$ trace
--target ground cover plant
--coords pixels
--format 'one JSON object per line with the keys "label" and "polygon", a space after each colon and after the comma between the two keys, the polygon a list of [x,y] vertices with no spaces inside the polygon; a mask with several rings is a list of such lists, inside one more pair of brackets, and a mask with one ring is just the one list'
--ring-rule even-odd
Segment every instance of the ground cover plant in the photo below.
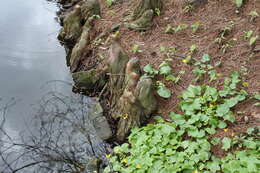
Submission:
{"label": "ground cover plant", "polygon": [[[151,10],[147,11],[146,15],[139,15],[136,19],[133,12],[139,2],[148,2],[153,0],[111,1],[113,5],[107,5],[105,0],[101,0],[101,18],[95,21],[93,35],[102,35],[99,40],[99,47],[91,43],[90,47],[103,59],[109,57],[108,51],[112,36],[114,32],[120,33],[117,40],[129,58],[135,57],[139,59],[141,68],[140,76],[144,75],[153,80],[154,94],[158,102],[158,108],[154,114],[160,116],[157,123],[152,124],[133,130],[125,144],[115,147],[114,153],[106,153],[111,165],[105,171],[120,172],[238,172],[259,172],[259,138],[260,112],[259,101],[260,81],[260,62],[259,31],[260,21],[259,14],[260,4],[258,0],[189,0],[185,1],[171,0],[163,0],[163,7],[153,9],[153,16]],[[123,120],[128,123],[128,114],[122,114]],[[112,33],[104,32],[121,25]],[[148,117],[147,121],[152,121]]]}
{"label": "ground cover plant", "polygon": [[[113,156],[109,159],[111,166],[106,168],[105,172],[116,172],[129,173],[134,172],[169,173],[180,172],[191,173],[204,172],[213,173],[217,172],[252,173],[257,173],[260,169],[260,126],[253,128],[248,128],[247,132],[236,136],[233,133],[232,138],[224,137],[222,139],[214,137],[216,130],[222,129],[227,130],[228,124],[235,121],[235,119],[232,108],[240,102],[246,99],[248,95],[245,90],[238,90],[237,86],[240,81],[239,76],[237,72],[232,72],[230,77],[225,78],[224,86],[221,91],[209,86],[191,85],[180,95],[182,99],[179,104],[183,114],[179,114],[172,112],[169,114],[170,118],[170,122],[164,121],[161,117],[157,117],[157,123],[148,125],[144,127],[133,129],[129,139],[129,143],[125,143],[120,146],[115,147]],[[225,157],[219,158],[212,154],[211,149],[216,145],[221,145],[222,149],[226,151],[230,151]]]}

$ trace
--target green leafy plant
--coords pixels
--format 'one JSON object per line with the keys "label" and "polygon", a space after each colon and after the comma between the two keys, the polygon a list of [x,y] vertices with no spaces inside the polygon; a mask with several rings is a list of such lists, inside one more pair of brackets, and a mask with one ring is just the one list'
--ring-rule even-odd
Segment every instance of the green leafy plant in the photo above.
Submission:
{"label": "green leafy plant", "polygon": [[175,27],[170,26],[172,25],[167,25],[165,32],[166,33],[176,33],[184,30],[188,28],[188,25],[186,24],[180,24]]}
{"label": "green leafy plant", "polygon": [[251,12],[250,10],[249,16],[251,16],[250,21],[254,21],[258,16],[259,18],[259,15],[257,11],[256,10],[252,10]]}
{"label": "green leafy plant", "polygon": [[234,2],[237,8],[240,8],[243,4],[243,0],[234,0]]}
{"label": "green leafy plant", "polygon": [[[163,75],[164,78],[166,78],[172,74],[172,69],[168,62],[164,61],[159,65],[159,70],[156,69],[152,67],[153,66],[149,64],[144,67],[144,72],[146,72],[146,74],[144,74],[153,78],[157,75]],[[156,84],[157,92],[160,97],[165,98],[170,98],[171,96],[171,90],[167,88],[163,82],[161,81],[157,81]]]}
{"label": "green leafy plant", "polygon": [[170,65],[165,61],[163,61],[159,66],[159,74],[166,76],[171,74],[172,73],[172,69]]}
{"label": "green leafy plant", "polygon": [[257,40],[258,40],[259,36],[257,35],[258,36],[251,37],[249,41],[249,44],[250,46],[254,45]]}
{"label": "green leafy plant", "polygon": [[144,68],[144,72],[145,72],[149,75],[147,76],[153,77],[159,73],[159,71],[153,68],[153,66],[149,64],[147,64]]}
{"label": "green leafy plant", "polygon": [[196,44],[192,44],[190,48],[190,53],[192,54],[197,50],[198,46]]}
{"label": "green leafy plant", "polygon": [[155,10],[154,11],[157,16],[160,16],[161,12],[159,8],[155,8]]}
{"label": "green leafy plant", "polygon": [[233,39],[230,39],[224,44],[219,48],[222,50],[222,53],[226,53],[226,52],[229,48],[233,47],[233,46],[237,40],[236,38],[231,38]]}
{"label": "green leafy plant", "polygon": [[226,35],[232,31],[234,24],[233,20],[232,22],[231,20],[220,32],[218,36],[215,40],[215,43],[222,44],[223,44],[223,43],[226,39]]}
{"label": "green leafy plant", "polygon": [[255,31],[250,30],[248,31],[244,31],[244,39],[247,40],[251,38],[254,32]]}
{"label": "green leafy plant", "polygon": [[222,141],[223,146],[222,144],[222,149],[224,149],[226,151],[230,149],[232,145],[232,140],[230,138],[224,137]]}
{"label": "green leafy plant", "polygon": [[113,5],[114,1],[115,0],[106,0],[106,5],[109,7]]}
{"label": "green leafy plant", "polygon": [[[233,73],[230,78],[225,78],[228,83],[229,91],[225,96],[221,96],[221,92],[214,88],[207,86],[189,86],[187,90],[181,96],[182,100],[180,104],[183,114],[170,113],[170,118],[172,122],[166,122],[161,118],[157,118],[158,123],[154,124],[149,124],[141,128],[133,128],[129,138],[129,142],[121,145],[114,148],[114,155],[110,159],[111,167],[106,167],[104,172],[108,173],[111,171],[123,173],[153,172],[178,173],[189,173],[202,172],[207,173],[226,172],[242,173],[246,172],[251,173],[257,173],[260,168],[260,155],[259,151],[260,145],[260,140],[252,135],[250,136],[240,136],[233,139],[225,137],[223,139],[217,138],[210,139],[206,134],[214,134],[217,128],[224,128],[227,126],[226,121],[233,121],[221,113],[219,116],[218,110],[222,109],[224,105],[228,105],[228,111],[224,114],[229,114],[230,108],[234,106],[244,98],[243,92],[236,90],[236,84],[240,81],[237,77],[237,73]],[[238,145],[241,149],[230,154],[222,159],[216,157],[210,152],[212,145],[221,144],[223,149],[227,151],[233,146]]]}
{"label": "green leafy plant", "polygon": [[192,44],[189,49],[188,55],[181,61],[186,64],[190,63],[190,62],[192,59],[192,55],[197,51],[198,47],[196,44]]}
{"label": "green leafy plant", "polygon": [[196,33],[198,30],[200,26],[200,21],[196,21],[195,23],[191,25],[192,31],[194,33]]}
{"label": "green leafy plant", "polygon": [[244,36],[245,40],[248,40],[249,41],[249,45],[251,46],[255,44],[255,43],[259,37],[258,35],[254,36],[253,35],[254,31],[250,30],[249,31],[245,32],[247,31],[244,31]]}
{"label": "green leafy plant", "polygon": [[166,48],[166,47],[161,45],[160,48],[160,52],[162,52],[165,56],[167,59],[165,60],[172,60],[172,57],[177,51],[175,47]]}
{"label": "green leafy plant", "polygon": [[193,5],[189,3],[190,4],[188,4],[183,8],[183,12],[186,13],[187,13],[194,9],[194,6]]}
{"label": "green leafy plant", "polygon": [[201,79],[205,74],[208,74],[210,78],[210,81],[216,80],[217,78],[217,74],[216,70],[214,70],[213,66],[209,64],[209,63],[211,59],[211,58],[208,54],[204,54],[201,59],[194,63],[195,67],[192,71],[196,76],[195,81],[197,81]]}
{"label": "green leafy plant", "polygon": [[160,81],[157,81],[157,90],[156,90],[159,96],[163,98],[170,98],[171,96],[171,90],[166,87],[165,84]]}
{"label": "green leafy plant", "polygon": [[184,72],[186,71],[181,70],[183,71],[181,71],[176,75],[178,76],[171,75],[173,74],[166,76],[165,80],[174,82],[175,84],[179,82],[181,80],[181,76],[186,73]]}
{"label": "green leafy plant", "polygon": [[[260,101],[260,94],[259,93],[255,93],[253,96],[253,98],[259,101]],[[253,105],[255,106],[259,106],[260,104],[260,102],[258,102]]]}

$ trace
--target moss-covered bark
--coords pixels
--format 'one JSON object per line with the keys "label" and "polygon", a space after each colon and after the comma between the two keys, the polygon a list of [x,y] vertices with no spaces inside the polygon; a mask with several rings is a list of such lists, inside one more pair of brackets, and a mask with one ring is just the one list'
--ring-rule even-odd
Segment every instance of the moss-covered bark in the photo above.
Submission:
{"label": "moss-covered bark", "polygon": [[156,100],[153,94],[152,80],[149,78],[140,77],[141,75],[141,70],[138,58],[131,58],[130,61],[124,53],[120,45],[117,42],[112,45],[111,49],[110,62],[110,71],[114,73],[112,73],[110,79],[110,87],[113,97],[112,99],[111,112],[112,117],[116,120],[118,120],[116,137],[119,140],[123,141],[130,131],[131,128],[140,126],[150,115],[154,111],[156,107]]}
{"label": "moss-covered bark", "polygon": [[155,11],[156,9],[161,10],[162,10],[163,6],[163,1],[161,0],[138,0],[138,1],[137,5],[138,4],[134,10],[133,13],[132,17],[134,21],[135,20],[141,17],[147,10],[151,10]]}
{"label": "moss-covered bark", "polygon": [[152,21],[156,11],[161,11],[163,7],[163,1],[161,0],[138,0],[137,5],[134,10],[132,14],[131,19],[133,22],[128,23],[130,24],[126,24],[127,27],[131,29],[138,30],[138,31],[145,30],[149,29],[152,25]]}

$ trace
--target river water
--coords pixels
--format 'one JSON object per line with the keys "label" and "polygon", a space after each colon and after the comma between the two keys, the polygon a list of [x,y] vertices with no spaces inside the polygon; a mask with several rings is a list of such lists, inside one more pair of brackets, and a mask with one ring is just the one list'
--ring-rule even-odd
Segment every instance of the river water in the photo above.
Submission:
{"label": "river water", "polygon": [[[59,31],[60,27],[56,19],[56,12],[58,9],[56,5],[46,0],[8,0],[6,1],[1,1],[0,10],[0,97],[0,107],[9,103],[4,126],[5,130],[10,137],[14,139],[19,138],[21,133],[24,133],[29,127],[33,131],[32,125],[38,102],[44,96],[50,92],[55,92],[60,93],[64,96],[74,94],[71,92],[72,86],[65,83],[72,83],[72,81],[69,69],[66,65],[65,53],[64,49],[59,43],[56,37]],[[3,108],[0,112],[0,124],[3,119]],[[4,135],[0,133],[0,140]],[[0,168],[0,171],[7,171]]]}
{"label": "river water", "polygon": [[13,98],[16,102],[9,111],[8,116],[8,120],[5,126],[9,133],[16,134],[20,132],[25,127],[25,123],[29,123],[32,113],[31,107],[48,91],[53,90],[64,93],[70,93],[72,87],[62,84],[57,84],[57,82],[50,83],[50,81],[57,80],[70,82],[71,80],[68,67],[66,65],[64,48],[60,46],[60,45],[56,38],[58,32],[60,28],[59,24],[55,20],[55,12],[57,8],[54,3],[49,3],[45,0],[10,0],[6,1],[1,1],[0,12],[0,89],[0,98],[3,98],[2,102],[8,102]]}

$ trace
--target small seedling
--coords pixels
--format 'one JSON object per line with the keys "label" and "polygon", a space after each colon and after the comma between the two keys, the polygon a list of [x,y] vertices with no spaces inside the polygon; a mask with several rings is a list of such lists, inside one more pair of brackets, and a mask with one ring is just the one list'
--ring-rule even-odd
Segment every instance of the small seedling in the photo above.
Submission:
{"label": "small seedling", "polygon": [[198,30],[200,26],[200,21],[199,21],[195,22],[195,23],[191,25],[192,31],[194,33],[196,33]]}
{"label": "small seedling", "polygon": [[155,8],[155,10],[154,11],[157,16],[160,16],[161,12],[159,8]]}
{"label": "small seedling", "polygon": [[115,0],[106,0],[106,5],[109,7],[113,5],[114,1]]}
{"label": "small seedling", "polygon": [[250,10],[249,16],[251,16],[250,21],[254,21],[258,16],[259,18],[259,15],[257,11],[256,10],[252,10],[251,12]]}
{"label": "small seedling", "polygon": [[251,30],[249,31],[244,31],[244,36],[245,40],[249,40],[247,39],[251,38],[251,36],[252,36],[254,32]]}
{"label": "small seedling", "polygon": [[116,14],[116,11],[114,10],[109,10],[108,9],[107,14],[112,14],[112,15]]}
{"label": "small seedling", "polygon": [[234,43],[238,40],[235,38],[233,38],[229,40],[219,48],[222,50],[222,53],[226,53],[226,52],[229,48],[233,47]]}
{"label": "small seedling", "polygon": [[214,69],[212,65],[209,64],[209,63],[211,59],[209,55],[208,54],[204,54],[201,59],[194,64],[196,66],[192,71],[196,76],[195,81],[197,81],[202,78],[205,74],[208,74],[210,78],[210,82],[216,80],[217,80],[217,73],[215,69]]}
{"label": "small seedling", "polygon": [[259,36],[258,35],[254,36],[253,35],[254,32],[252,30],[248,31],[246,31],[248,32],[244,31],[244,36],[245,40],[249,40],[249,44],[250,46],[254,45],[257,40]]}
{"label": "small seedling", "polygon": [[175,33],[179,32],[188,28],[188,25],[184,24],[180,24],[175,27],[170,26],[172,25],[167,25],[165,32],[166,33]]}
{"label": "small seedling", "polygon": [[134,44],[131,49],[132,52],[135,53],[139,53],[144,52],[139,48],[141,47],[137,44]]}
{"label": "small seedling", "polygon": [[249,44],[250,46],[254,45],[257,40],[258,40],[259,36],[257,35],[258,36],[251,37],[249,41]]}
{"label": "small seedling", "polygon": [[165,80],[174,82],[175,84],[179,82],[181,78],[182,75],[185,74],[185,71],[180,71],[176,77],[174,75],[170,75],[166,76]]}
{"label": "small seedling", "polygon": [[190,48],[190,52],[191,54],[195,53],[196,49],[197,51],[198,46],[196,44],[192,44]]}
{"label": "small seedling", "polygon": [[164,46],[160,46],[160,52],[161,52],[165,55],[167,59],[165,59],[169,61],[172,60],[172,57],[176,52],[177,51],[176,48],[172,47],[173,48],[167,48]]}
{"label": "small seedling", "polygon": [[233,30],[234,22],[232,21],[230,22],[228,22],[230,23],[226,25],[221,31],[219,35],[215,40],[215,43],[222,44],[225,39],[226,41],[226,37],[225,37],[230,31],[231,33],[232,28]]}
{"label": "small seedling", "polygon": [[186,13],[190,12],[194,7],[192,4],[188,4],[183,8],[183,12]]}

